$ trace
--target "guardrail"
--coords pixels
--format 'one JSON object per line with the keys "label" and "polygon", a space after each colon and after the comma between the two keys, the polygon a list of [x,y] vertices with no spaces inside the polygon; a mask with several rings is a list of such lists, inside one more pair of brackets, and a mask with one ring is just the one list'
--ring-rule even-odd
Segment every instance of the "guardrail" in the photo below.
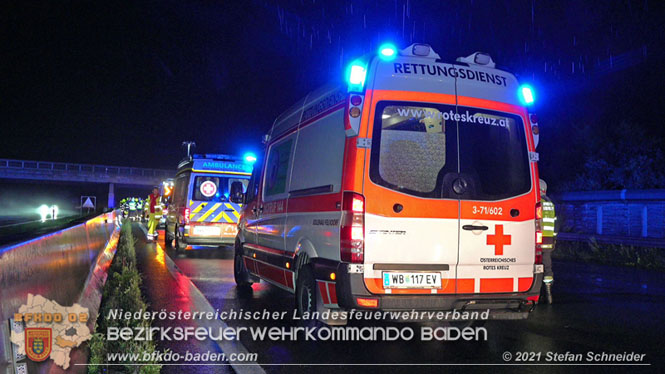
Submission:
{"label": "guardrail", "polygon": [[[118,232],[115,220],[117,212],[110,212],[98,216],[76,225],[23,242],[0,247],[0,372],[7,372],[2,368],[13,365],[15,361],[11,354],[12,350],[9,340],[8,319],[12,317],[27,300],[28,294],[39,295],[65,306],[77,303],[90,310],[90,318],[88,324],[89,328],[93,327],[101,297],[101,287],[106,278],[106,271],[115,251],[118,236]],[[52,361],[46,364],[52,367]]]}
{"label": "guardrail", "polygon": [[559,220],[558,224],[560,231],[558,240],[585,241],[594,238],[597,242],[606,243],[665,248],[665,189],[647,190],[584,191],[560,193],[553,196]]}
{"label": "guardrail", "polygon": [[113,166],[90,164],[67,163],[6,159],[0,159],[0,169],[28,170],[53,171],[67,173],[76,173],[80,174],[85,173],[113,175],[136,176],[165,178],[174,176],[174,171],[170,170]]}
{"label": "guardrail", "polygon": [[562,232],[557,235],[557,240],[561,241],[584,242],[594,240],[599,243],[615,244],[633,246],[642,247],[665,248],[665,240],[653,238],[641,238],[622,236],[607,235],[585,234],[566,232]]}

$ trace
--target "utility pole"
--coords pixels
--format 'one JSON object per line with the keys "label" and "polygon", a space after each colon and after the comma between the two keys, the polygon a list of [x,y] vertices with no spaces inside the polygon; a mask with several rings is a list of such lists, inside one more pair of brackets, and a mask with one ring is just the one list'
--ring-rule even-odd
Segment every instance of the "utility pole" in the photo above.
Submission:
{"label": "utility pole", "polygon": [[191,158],[191,150],[196,147],[196,143],[192,141],[184,141],[182,144],[183,148],[185,145],[187,148],[187,157],[190,158]]}

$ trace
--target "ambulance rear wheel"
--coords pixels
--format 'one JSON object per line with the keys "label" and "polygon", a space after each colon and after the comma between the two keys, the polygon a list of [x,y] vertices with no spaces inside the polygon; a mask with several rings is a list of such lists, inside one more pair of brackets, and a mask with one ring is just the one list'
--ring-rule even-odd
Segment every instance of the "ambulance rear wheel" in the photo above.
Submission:
{"label": "ambulance rear wheel", "polygon": [[245,291],[249,290],[252,284],[249,272],[246,267],[243,258],[243,253],[242,244],[236,242],[234,250],[234,279],[237,286],[240,290]]}
{"label": "ambulance rear wheel", "polygon": [[175,248],[177,253],[181,253],[185,250],[187,245],[183,241],[178,227],[177,226],[174,234],[175,240]]}
{"label": "ambulance rear wheel", "polygon": [[164,237],[165,243],[164,243],[166,248],[169,249],[173,249],[173,237],[169,234],[168,229],[169,228],[165,228],[165,232]]}
{"label": "ambulance rear wheel", "polygon": [[298,313],[301,317],[307,314],[310,315],[317,310],[317,306],[316,283],[311,268],[308,266],[303,266],[298,273],[296,288],[296,305]]}

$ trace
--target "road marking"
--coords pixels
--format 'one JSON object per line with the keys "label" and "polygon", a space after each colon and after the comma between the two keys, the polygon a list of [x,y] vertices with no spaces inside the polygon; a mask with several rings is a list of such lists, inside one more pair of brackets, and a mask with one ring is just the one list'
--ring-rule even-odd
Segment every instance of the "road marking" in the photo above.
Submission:
{"label": "road marking", "polygon": [[[208,301],[203,294],[186,275],[182,272],[168,255],[165,258],[165,265],[171,276],[181,285],[185,284],[190,290],[190,298],[199,311],[205,313],[215,313],[215,309]],[[220,349],[228,356],[234,354],[246,357],[249,352],[246,348],[240,341],[214,340]],[[265,374],[263,368],[256,362],[230,362],[229,362],[234,371],[239,374]],[[206,320],[214,325],[213,329],[229,329],[228,325],[223,320]],[[147,235],[147,229],[140,223],[139,228]],[[184,278],[186,282],[178,281]],[[155,242],[156,246],[161,246]]]}

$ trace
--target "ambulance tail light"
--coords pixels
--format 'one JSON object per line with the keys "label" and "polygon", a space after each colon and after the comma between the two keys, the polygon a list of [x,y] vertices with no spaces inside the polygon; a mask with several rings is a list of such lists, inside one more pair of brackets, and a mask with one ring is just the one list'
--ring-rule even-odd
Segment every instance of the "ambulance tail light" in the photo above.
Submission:
{"label": "ambulance tail light", "polygon": [[537,147],[539,142],[539,131],[538,118],[536,114],[532,113],[531,113],[529,117],[529,119],[531,123],[532,134],[534,142],[534,147]]}
{"label": "ambulance tail light", "polygon": [[359,131],[361,117],[362,111],[362,107],[364,100],[364,96],[357,94],[351,94],[348,100],[348,119],[347,117],[348,124],[345,124],[345,132],[346,136],[354,136],[358,135]]}
{"label": "ambulance tail light", "polygon": [[534,264],[542,264],[542,245],[543,241],[542,224],[542,205],[539,201],[535,207],[536,216],[535,223],[535,259]]}
{"label": "ambulance tail light", "polygon": [[189,224],[190,222],[190,208],[185,208],[184,211],[184,216],[185,224]]}
{"label": "ambulance tail light", "polygon": [[364,259],[364,215],[365,211],[364,206],[364,196],[353,192],[344,192],[342,204],[342,220],[340,230],[340,255],[342,261],[352,263],[363,263]]}

